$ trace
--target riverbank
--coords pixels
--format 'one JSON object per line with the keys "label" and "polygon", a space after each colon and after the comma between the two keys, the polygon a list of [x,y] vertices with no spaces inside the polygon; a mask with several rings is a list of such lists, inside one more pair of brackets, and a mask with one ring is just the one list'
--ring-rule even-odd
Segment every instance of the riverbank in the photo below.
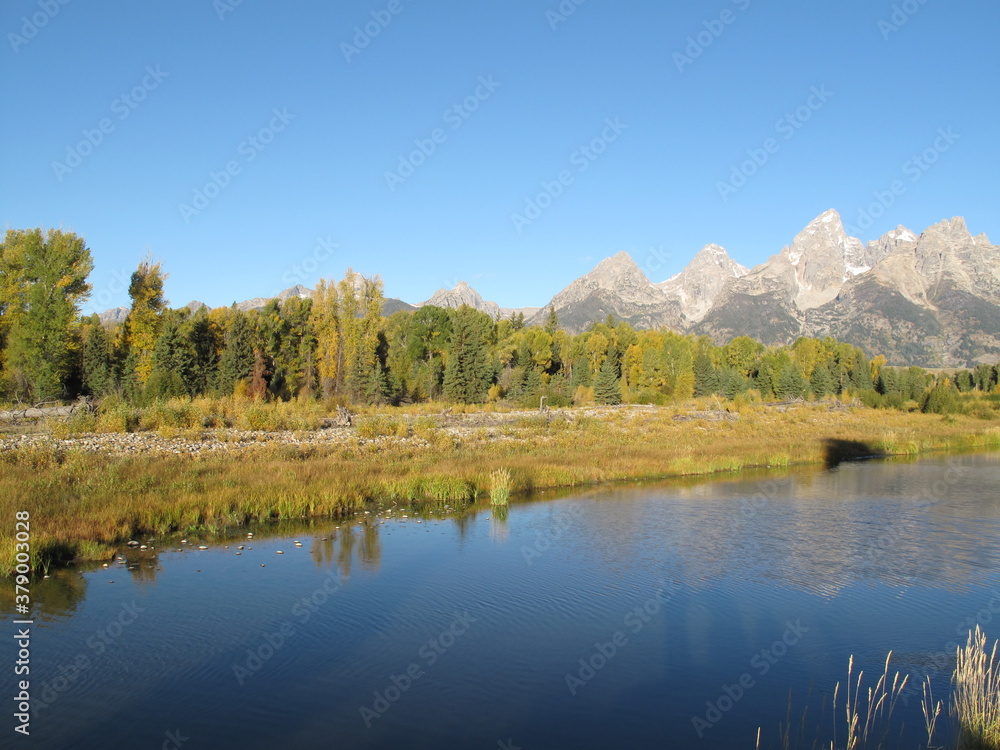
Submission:
{"label": "riverbank", "polygon": [[[276,432],[227,430],[86,434],[60,438],[44,433],[7,435],[0,440],[0,507],[6,519],[23,510],[31,511],[32,557],[36,569],[66,559],[105,559],[130,538],[200,530],[212,531],[257,520],[345,514],[379,503],[420,501],[459,504],[489,493],[494,469],[508,469],[514,492],[633,479],[651,480],[805,464],[835,464],[842,459],[881,455],[914,455],[935,450],[1000,449],[998,422],[970,416],[942,416],[845,406],[837,401],[780,406],[719,404],[702,401],[667,408],[617,407],[521,412],[397,416],[390,411],[356,419],[354,427]],[[15,552],[11,529],[0,531],[0,558],[8,570]]]}

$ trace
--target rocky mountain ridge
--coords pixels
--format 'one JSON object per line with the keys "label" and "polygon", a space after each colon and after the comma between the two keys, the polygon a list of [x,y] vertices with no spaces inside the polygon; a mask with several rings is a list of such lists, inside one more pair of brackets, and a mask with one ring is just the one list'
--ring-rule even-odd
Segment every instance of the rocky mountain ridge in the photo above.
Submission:
{"label": "rocky mountain ridge", "polygon": [[[1000,360],[1000,249],[983,234],[973,236],[960,216],[940,222],[918,234],[901,225],[868,244],[847,235],[838,212],[831,209],[817,216],[782,249],[763,263],[749,269],[734,261],[725,249],[712,243],[702,248],[681,272],[662,282],[652,283],[626,251],[599,262],[593,270],[569,284],[541,308],[508,309],[484,298],[465,281],[434,293],[428,300],[414,305],[395,299],[386,299],[385,314],[430,305],[452,308],[468,305],[497,318],[522,313],[532,324],[543,324],[553,307],[563,328],[576,333],[611,315],[638,328],[665,328],[711,336],[718,344],[745,334],[769,344],[789,343],[799,336],[829,336],[864,347],[871,355],[884,353],[892,364],[916,364],[926,366],[964,366]],[[274,296],[281,300],[310,297],[313,291],[299,284]],[[272,298],[256,298],[236,304],[241,310],[260,309]],[[108,322],[121,322],[128,308],[116,308],[101,315]],[[192,302],[187,307],[194,310],[203,303]]]}

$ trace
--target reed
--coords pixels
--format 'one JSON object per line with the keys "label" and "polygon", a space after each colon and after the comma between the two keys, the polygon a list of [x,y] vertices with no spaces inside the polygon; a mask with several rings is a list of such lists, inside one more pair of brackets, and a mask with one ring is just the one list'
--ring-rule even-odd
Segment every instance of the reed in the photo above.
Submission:
{"label": "reed", "polygon": [[490,497],[491,505],[496,506],[507,506],[509,501],[513,485],[512,476],[509,470],[505,468],[497,468],[490,473]]}
{"label": "reed", "polygon": [[1000,662],[998,658],[998,646],[1000,642],[994,642],[991,652],[986,651],[987,638],[978,625],[970,632],[966,646],[958,649],[956,665],[952,681],[951,714],[957,724],[958,746],[962,750],[995,750],[1000,747]]}

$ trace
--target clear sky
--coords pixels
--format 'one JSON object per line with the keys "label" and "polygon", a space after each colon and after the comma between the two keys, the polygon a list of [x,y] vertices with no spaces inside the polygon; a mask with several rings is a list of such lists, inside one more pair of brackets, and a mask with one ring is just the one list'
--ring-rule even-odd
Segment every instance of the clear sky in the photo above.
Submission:
{"label": "clear sky", "polygon": [[606,256],[626,249],[656,282],[675,274],[706,242],[719,243],[746,266],[765,261],[817,215],[832,207],[867,242],[901,223],[918,232],[943,218],[964,215],[971,231],[1000,240],[996,170],[1000,160],[1000,5],[993,0],[771,0],[717,0],[695,3],[654,0],[364,0],[266,2],[262,0],[5,0],[0,11],[0,93],[6,106],[0,124],[0,217],[7,228],[60,227],[83,235],[95,256],[91,310],[127,304],[127,275],[150,252],[170,274],[165,293],[175,307],[197,298],[213,307],[342,274],[346,267],[384,277],[387,295],[417,302],[462,279],[504,306],[539,305]]}

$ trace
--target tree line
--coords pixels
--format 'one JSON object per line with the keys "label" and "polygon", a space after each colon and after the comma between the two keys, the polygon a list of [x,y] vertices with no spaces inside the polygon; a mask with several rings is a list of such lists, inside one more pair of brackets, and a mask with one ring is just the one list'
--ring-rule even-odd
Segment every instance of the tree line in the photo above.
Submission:
{"label": "tree line", "polygon": [[320,280],[312,299],[269,300],[263,308],[247,311],[234,307],[170,309],[162,293],[166,274],[158,262],[143,260],[129,279],[130,312],[121,324],[106,325],[95,315],[83,317],[78,311],[90,292],[91,253],[82,239],[67,231],[9,230],[0,248],[0,385],[4,399],[36,402],[80,396],[116,396],[138,403],[173,397],[238,396],[261,399],[317,398],[351,404],[400,404],[431,400],[470,403],[502,400],[524,406],[617,403],[663,404],[696,396],[718,395],[732,399],[753,389],[763,398],[785,400],[852,393],[872,406],[901,408],[914,400],[928,411],[946,411],[960,392],[996,390],[1000,367],[987,365],[937,378],[919,367],[888,367],[882,355],[869,359],[862,349],[833,339],[800,338],[790,346],[766,346],[745,336],[718,347],[710,339],[666,330],[639,330],[610,316],[576,336],[560,329],[556,312],[550,309],[544,325],[527,326],[523,314],[497,320],[472,308],[447,309],[431,306],[384,316],[382,281],[364,278],[349,269],[340,282]]}

